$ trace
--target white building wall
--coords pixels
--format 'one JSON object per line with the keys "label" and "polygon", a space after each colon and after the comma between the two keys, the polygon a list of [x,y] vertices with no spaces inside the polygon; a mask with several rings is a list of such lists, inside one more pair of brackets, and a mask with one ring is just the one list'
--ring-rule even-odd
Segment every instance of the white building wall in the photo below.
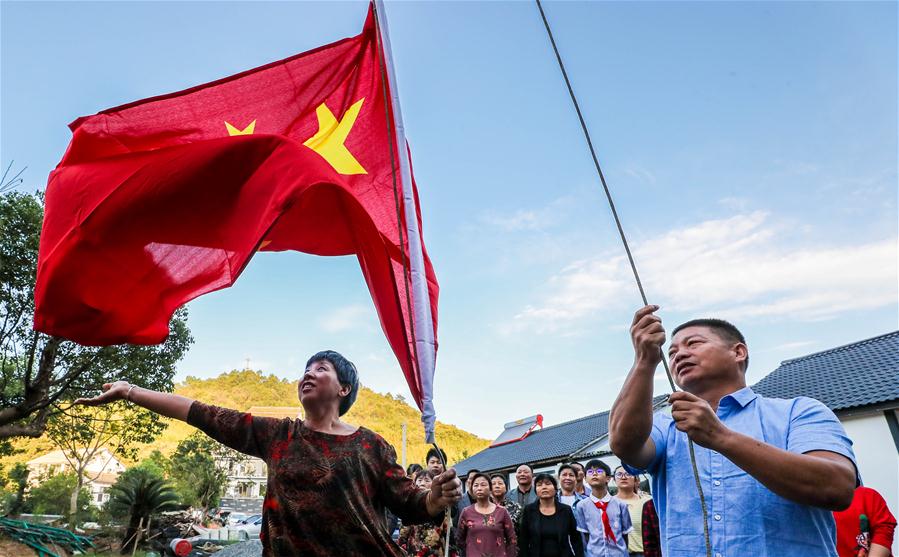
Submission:
{"label": "white building wall", "polygon": [[[890,510],[895,516],[899,517],[899,453],[893,440],[883,411],[865,415],[840,418],[845,430],[853,442],[853,448],[864,485],[876,490],[884,497]],[[892,549],[893,555],[899,555],[899,532],[896,533]]]}

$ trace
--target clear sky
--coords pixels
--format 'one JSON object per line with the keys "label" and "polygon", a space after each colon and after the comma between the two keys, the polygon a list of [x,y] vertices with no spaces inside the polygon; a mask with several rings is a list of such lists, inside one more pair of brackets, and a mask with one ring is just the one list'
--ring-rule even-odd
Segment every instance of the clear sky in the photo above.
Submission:
{"label": "clear sky", "polygon": [[[748,381],[755,382],[785,360],[897,329],[897,4],[893,2],[546,2],[545,7],[578,95],[648,292],[669,326],[697,316],[717,316],[734,321],[747,336],[752,359]],[[441,285],[436,404],[439,419],[493,439],[507,421],[542,412],[548,425],[609,409],[633,357],[627,329],[640,300],[536,7],[531,2],[389,2],[388,8],[399,89],[421,197],[425,239]],[[28,165],[24,190],[42,189],[70,139],[68,122],[109,107],[207,82],[360,32],[367,3],[241,2],[1,2],[0,164]],[[330,346],[357,362],[365,385],[408,396],[408,389],[382,333],[355,257],[321,258],[297,253],[263,253],[256,256],[235,286],[189,303],[194,344],[178,375],[206,377],[246,366],[294,379],[311,353]],[[668,389],[660,375],[656,392]]]}

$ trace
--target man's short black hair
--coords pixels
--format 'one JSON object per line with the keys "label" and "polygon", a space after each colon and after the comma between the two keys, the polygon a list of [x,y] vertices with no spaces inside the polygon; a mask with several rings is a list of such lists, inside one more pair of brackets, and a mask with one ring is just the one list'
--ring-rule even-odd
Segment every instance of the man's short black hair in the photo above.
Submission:
{"label": "man's short black hair", "polygon": [[574,467],[579,467],[581,471],[584,471],[584,465],[579,462],[575,461],[570,464]]}
{"label": "man's short black hair", "polygon": [[533,469],[530,464],[525,463],[523,463],[516,466],[516,471],[522,466],[524,466],[528,468],[531,472],[533,475]]}
{"label": "man's short black hair", "polygon": [[446,453],[443,449],[439,449],[434,446],[427,451],[426,456],[425,463],[429,462],[432,457],[436,458],[441,461],[444,465],[447,463],[447,458]]}
{"label": "man's short black hair", "polygon": [[325,350],[315,354],[306,362],[306,368],[316,362],[326,361],[332,364],[335,368],[338,380],[341,385],[350,387],[350,392],[340,400],[339,409],[339,415],[342,416],[352,407],[358,395],[359,381],[357,369],[354,364],[338,352],[331,350]]}
{"label": "man's short black hair", "polygon": [[[735,325],[725,320],[714,318],[702,318],[690,320],[675,327],[671,334],[672,338],[680,331],[689,327],[705,327],[713,331],[721,339],[731,343],[740,343],[748,347],[744,336]],[[744,363],[743,371],[745,372],[748,367],[749,358],[748,353]]]}
{"label": "man's short black hair", "polygon": [[586,468],[589,469],[594,469],[598,468],[602,469],[607,476],[611,476],[611,469],[609,465],[603,461],[599,459],[592,459],[587,463]]}
{"label": "man's short black hair", "polygon": [[577,476],[577,471],[571,463],[563,463],[559,468],[557,474],[560,478],[561,476],[562,471],[566,470],[571,470],[574,475]]}

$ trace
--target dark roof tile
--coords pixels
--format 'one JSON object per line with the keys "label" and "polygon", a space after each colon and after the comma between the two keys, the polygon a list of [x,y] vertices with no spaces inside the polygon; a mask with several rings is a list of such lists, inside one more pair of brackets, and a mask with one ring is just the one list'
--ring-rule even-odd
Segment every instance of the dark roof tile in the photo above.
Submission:
{"label": "dark roof tile", "polygon": [[[520,441],[485,449],[453,466],[460,475],[466,475],[470,470],[491,471],[516,466],[522,463],[530,463],[553,459],[562,459],[604,436],[608,433],[608,420],[609,410],[570,421],[536,430]],[[661,401],[667,400],[668,394],[654,397],[654,405],[658,405]]]}
{"label": "dark roof tile", "polygon": [[862,407],[886,402],[899,401],[899,330],[854,343],[782,362],[778,368],[753,386],[753,390],[764,396],[775,398],[791,398],[799,396],[806,396],[819,400],[835,411]]}

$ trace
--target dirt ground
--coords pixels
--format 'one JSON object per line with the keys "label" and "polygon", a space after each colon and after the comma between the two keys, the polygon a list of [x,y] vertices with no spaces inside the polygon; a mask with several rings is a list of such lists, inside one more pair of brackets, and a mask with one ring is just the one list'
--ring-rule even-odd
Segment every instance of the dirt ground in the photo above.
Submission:
{"label": "dirt ground", "polygon": [[[0,538],[0,556],[5,557],[36,557],[36,552],[28,546],[11,540],[7,538]],[[53,551],[60,555],[67,555],[67,553],[63,550]]]}

